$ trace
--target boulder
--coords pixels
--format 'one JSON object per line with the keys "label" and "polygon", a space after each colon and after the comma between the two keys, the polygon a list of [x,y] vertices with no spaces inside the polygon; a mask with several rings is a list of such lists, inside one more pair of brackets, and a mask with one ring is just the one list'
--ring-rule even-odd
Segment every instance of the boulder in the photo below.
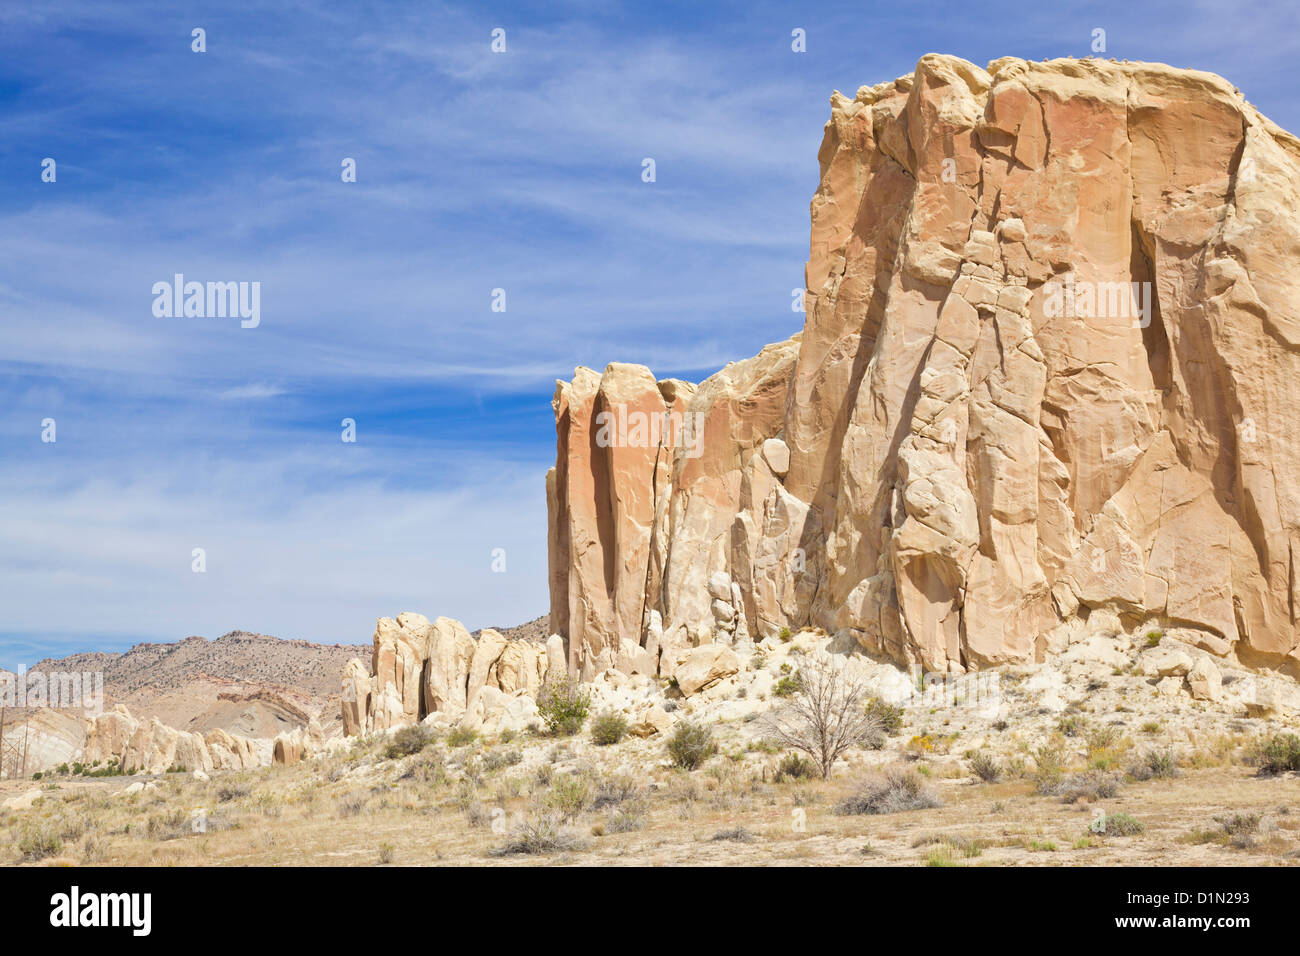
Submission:
{"label": "boulder", "polygon": [[658,734],[665,734],[671,725],[671,719],[669,715],[660,705],[651,703],[640,707],[629,722],[628,733],[634,736],[643,738]]}
{"label": "boulder", "polygon": [[673,670],[678,688],[683,695],[689,697],[719,681],[738,672],[739,661],[735,653],[729,647],[719,644],[707,644],[690,650],[678,657]]}
{"label": "boulder", "polygon": [[1196,699],[1201,700],[1217,701],[1222,699],[1222,683],[1221,674],[1218,668],[1209,657],[1203,656],[1198,658],[1186,677],[1187,683],[1192,696]]}

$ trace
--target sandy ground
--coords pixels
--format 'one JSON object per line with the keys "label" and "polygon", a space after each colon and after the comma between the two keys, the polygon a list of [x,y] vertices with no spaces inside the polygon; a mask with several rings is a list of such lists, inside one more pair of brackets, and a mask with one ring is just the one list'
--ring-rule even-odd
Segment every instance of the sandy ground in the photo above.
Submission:
{"label": "sandy ground", "polygon": [[[1286,866],[1300,864],[1300,775],[1261,776],[1241,765],[1183,769],[1177,778],[1125,783],[1115,798],[1068,805],[1059,797],[1037,795],[1031,778],[986,784],[961,771],[961,759],[922,759],[907,763],[942,800],[942,807],[879,815],[839,815],[834,805],[853,790],[866,768],[843,766],[832,779],[770,783],[776,755],[723,753],[693,772],[662,766],[632,782],[641,791],[619,806],[580,809],[561,826],[572,847],[538,855],[491,855],[512,840],[521,817],[553,803],[556,789],[580,778],[593,785],[619,774],[588,754],[565,770],[566,753],[555,760],[549,784],[541,782],[538,770],[558,747],[551,741],[515,741],[445,750],[448,767],[467,760],[480,782],[422,780],[407,773],[423,763],[442,765],[440,744],[414,757],[385,761],[376,752],[199,781],[183,773],[154,778],[157,788],[125,796],[126,785],[150,778],[109,778],[48,782],[33,808],[0,813],[0,851],[8,864],[191,865],[564,865],[1069,865],[1073,866],[1204,865]],[[1128,813],[1146,827],[1133,837],[1093,833],[1099,808],[1107,814]],[[22,860],[20,841],[34,826],[59,835],[59,846],[41,859]],[[1260,823],[1238,847],[1215,817],[1257,813]],[[485,756],[513,752],[540,759],[529,772],[525,761],[482,772]],[[612,815],[630,802],[637,829],[610,833]],[[0,801],[40,786],[21,780],[0,782]],[[611,764],[620,746],[650,748],[636,741],[601,750]],[[887,750],[876,761],[898,759]]]}

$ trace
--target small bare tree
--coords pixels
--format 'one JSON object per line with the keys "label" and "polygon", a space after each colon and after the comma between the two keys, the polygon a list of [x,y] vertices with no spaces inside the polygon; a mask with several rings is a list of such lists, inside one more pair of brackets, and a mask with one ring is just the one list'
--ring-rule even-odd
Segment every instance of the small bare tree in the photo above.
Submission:
{"label": "small bare tree", "polygon": [[795,680],[796,687],[788,704],[774,710],[764,717],[762,724],[780,744],[807,753],[819,766],[823,779],[829,778],[833,765],[845,751],[854,746],[880,747],[885,737],[884,723],[877,714],[866,709],[869,698],[864,681],[849,675],[831,659],[819,659],[800,667]]}

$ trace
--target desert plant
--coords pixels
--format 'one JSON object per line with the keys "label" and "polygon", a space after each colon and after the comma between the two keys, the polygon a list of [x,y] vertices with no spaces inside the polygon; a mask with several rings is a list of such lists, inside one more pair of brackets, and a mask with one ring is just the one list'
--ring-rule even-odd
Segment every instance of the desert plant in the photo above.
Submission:
{"label": "desert plant", "polygon": [[756,838],[752,833],[743,827],[737,827],[732,829],[719,831],[713,834],[711,840],[714,842],[726,841],[748,843],[754,842]]}
{"label": "desert plant", "polygon": [[591,804],[593,797],[592,788],[587,778],[580,775],[573,774],[559,778],[553,782],[550,792],[543,798],[546,807],[558,814],[563,822],[567,822],[575,818]]}
{"label": "desert plant", "polygon": [[424,749],[433,739],[433,733],[429,728],[419,724],[415,724],[400,728],[389,740],[385,749],[385,757],[389,759],[397,759],[415,754]]}
{"label": "desert plant", "polygon": [[1087,730],[1088,726],[1086,720],[1080,716],[1072,714],[1061,717],[1058,723],[1058,731],[1066,737],[1073,737],[1082,736]]}
{"label": "desert plant", "polygon": [[1118,727],[1103,725],[1086,728],[1085,733],[1088,753],[1090,757],[1112,749],[1119,743],[1121,735]]}
{"label": "desert plant", "polygon": [[878,698],[873,697],[866,702],[866,711],[880,718],[882,728],[887,735],[894,736],[901,730],[904,717],[904,708],[900,705],[886,703]]}
{"label": "desert plant", "polygon": [[489,851],[492,856],[503,856],[517,854],[528,854],[535,855],[579,849],[583,846],[578,839],[563,829],[562,820],[557,814],[540,811],[533,813],[515,827],[510,841]]}
{"label": "desert plant", "polygon": [[682,720],[667,741],[668,752],[675,765],[687,770],[695,770],[716,753],[718,749],[717,744],[713,739],[711,728],[706,725]]}
{"label": "desert plant", "polygon": [[1108,835],[1126,836],[1139,834],[1145,831],[1145,825],[1128,813],[1121,812],[1106,817],[1104,821],[1104,832]]}
{"label": "desert plant", "polygon": [[611,710],[600,713],[593,718],[591,726],[591,738],[593,743],[599,746],[607,746],[616,744],[621,741],[628,731],[629,722],[625,716]]}
{"label": "desert plant", "polygon": [[401,780],[411,779],[421,783],[436,785],[444,783],[448,778],[446,767],[446,755],[440,748],[423,750],[416,759],[410,762],[402,775]]}
{"label": "desert plant", "polygon": [[1251,747],[1248,758],[1251,764],[1257,767],[1260,775],[1273,775],[1289,771],[1300,771],[1300,738],[1293,734],[1276,734],[1271,737],[1260,737]]}
{"label": "desert plant", "polygon": [[906,768],[890,767],[882,774],[871,777],[861,782],[852,794],[837,805],[834,812],[842,815],[857,814],[883,814],[942,806],[942,802],[915,771]]}
{"label": "desert plant", "polygon": [[620,805],[630,801],[641,801],[645,794],[633,776],[626,774],[617,774],[601,777],[596,783],[591,800],[591,809],[598,809]]}
{"label": "desert plant", "polygon": [[769,712],[762,720],[772,736],[785,746],[805,753],[817,763],[823,779],[829,778],[834,764],[850,747],[860,746],[878,749],[885,743],[884,722],[878,713],[868,710],[866,689],[862,681],[827,659],[808,663],[799,673],[799,685],[787,705]]}
{"label": "desert plant", "polygon": [[801,690],[801,679],[800,674],[796,674],[781,677],[774,686],[772,692],[775,697],[790,697],[797,693]]}
{"label": "desert plant", "polygon": [[341,817],[351,817],[360,814],[365,808],[368,802],[368,795],[363,792],[355,792],[347,795],[338,801],[337,810]]}
{"label": "desert plant", "polygon": [[611,834],[631,832],[641,828],[644,824],[644,818],[642,814],[625,809],[620,809],[609,816],[605,824],[607,832]]}
{"label": "desert plant", "polygon": [[1060,743],[1054,741],[1042,745],[1035,749],[1033,754],[1035,762],[1035,783],[1039,793],[1050,793],[1063,777],[1065,765],[1065,753]]}
{"label": "desert plant", "polygon": [[25,824],[18,829],[14,837],[14,842],[23,861],[35,861],[59,854],[63,848],[63,841],[54,825],[46,822],[34,822]]}
{"label": "desert plant", "polygon": [[972,772],[983,781],[989,783],[996,782],[1001,779],[1003,772],[1001,765],[993,756],[983,751],[979,751],[970,758],[970,764]]}
{"label": "desert plant", "polygon": [[1259,830],[1262,817],[1257,813],[1235,813],[1230,815],[1216,816],[1215,819],[1229,836],[1245,833],[1253,833]]}
{"label": "desert plant", "polygon": [[379,863],[382,865],[387,865],[393,862],[395,854],[395,846],[391,843],[386,842],[379,844]]}
{"label": "desert plant", "polygon": [[1145,752],[1129,769],[1130,776],[1139,781],[1145,781],[1155,779],[1168,779],[1178,776],[1177,761],[1171,749],[1152,749]]}
{"label": "desert plant", "polygon": [[520,751],[511,749],[503,751],[491,751],[483,757],[483,767],[485,771],[490,772],[509,766],[519,765],[523,758]]}
{"label": "desert plant", "polygon": [[224,784],[218,787],[217,791],[217,795],[219,802],[226,802],[247,797],[251,794],[252,790],[250,784],[239,782]]}
{"label": "desert plant", "polygon": [[450,731],[447,737],[446,741],[447,747],[456,748],[467,746],[475,741],[477,734],[472,730],[468,728],[457,726]]}
{"label": "desert plant", "polygon": [[790,753],[785,755],[779,763],[774,774],[774,782],[781,783],[787,780],[807,779],[819,774],[819,769],[813,762],[803,755],[795,753]]}
{"label": "desert plant", "polygon": [[1060,796],[1064,802],[1073,803],[1085,798],[1090,801],[1115,797],[1120,791],[1120,781],[1117,775],[1094,770],[1081,773],[1076,773],[1050,780],[1044,780],[1037,788],[1037,792],[1042,795]]}
{"label": "desert plant", "polygon": [[577,733],[586,719],[590,708],[591,700],[590,694],[582,690],[579,684],[566,677],[547,683],[538,694],[538,711],[544,722],[548,733],[555,736],[571,736]]}

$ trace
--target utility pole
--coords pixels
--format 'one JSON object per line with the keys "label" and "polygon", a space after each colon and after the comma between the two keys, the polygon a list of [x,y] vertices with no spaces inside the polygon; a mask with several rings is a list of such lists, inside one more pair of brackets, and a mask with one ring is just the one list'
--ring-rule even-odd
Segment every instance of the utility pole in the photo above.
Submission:
{"label": "utility pole", "polygon": [[4,734],[5,708],[0,704],[0,779],[4,778]]}
{"label": "utility pole", "polygon": [[29,725],[26,713],[24,716],[24,738],[22,764],[22,769],[19,777],[25,778],[26,774],[26,766],[28,751],[28,747]]}

